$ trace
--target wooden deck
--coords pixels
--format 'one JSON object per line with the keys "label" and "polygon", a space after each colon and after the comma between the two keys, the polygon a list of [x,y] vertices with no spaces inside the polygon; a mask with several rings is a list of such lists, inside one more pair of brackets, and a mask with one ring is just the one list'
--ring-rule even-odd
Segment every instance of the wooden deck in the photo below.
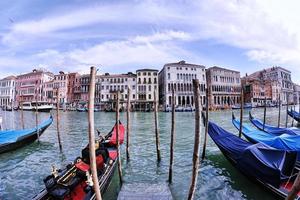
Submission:
{"label": "wooden deck", "polygon": [[129,184],[124,183],[119,194],[118,199],[119,200],[173,200],[172,195],[167,183],[152,184],[144,183],[127,183]]}

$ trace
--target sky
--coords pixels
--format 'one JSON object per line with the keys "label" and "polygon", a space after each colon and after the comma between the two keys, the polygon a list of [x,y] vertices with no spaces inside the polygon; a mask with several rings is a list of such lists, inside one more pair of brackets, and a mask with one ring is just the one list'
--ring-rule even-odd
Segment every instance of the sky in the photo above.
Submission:
{"label": "sky", "polygon": [[291,71],[293,82],[300,83],[300,17],[298,13],[300,2],[296,0],[283,1],[279,0],[186,0],[154,1],[146,0],[141,1],[91,0],[53,0],[49,1],[31,0],[17,0],[13,1],[0,1],[0,78],[9,75],[16,75],[28,72],[35,68],[42,68],[57,73],[58,71],[87,73],[92,65],[100,69],[100,72],[119,73],[124,73],[141,68],[152,68],[161,69],[165,63],[176,62],[183,60],[189,63],[201,64],[207,67],[218,66],[240,71],[242,76],[266,68],[274,66],[281,66]]}

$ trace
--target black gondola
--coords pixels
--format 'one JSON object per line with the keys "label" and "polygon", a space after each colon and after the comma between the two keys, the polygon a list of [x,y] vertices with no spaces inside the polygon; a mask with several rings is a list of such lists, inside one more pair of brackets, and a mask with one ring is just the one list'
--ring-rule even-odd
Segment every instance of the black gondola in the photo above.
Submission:
{"label": "black gondola", "polygon": [[[299,170],[295,168],[297,154],[294,152],[290,152],[282,150],[278,150],[261,143],[253,144],[248,142],[225,130],[210,121],[208,127],[208,133],[225,157],[229,160],[232,165],[246,176],[252,180],[255,180],[268,190],[278,197],[282,199],[286,198],[290,190]],[[299,193],[297,197],[300,197]]]}
{"label": "black gondola", "polygon": [[[82,156],[75,159],[74,163],[67,165],[65,169],[59,170],[54,169],[51,174],[44,179],[45,187],[40,193],[32,198],[35,200],[53,200],[57,199],[66,200],[92,200],[96,199],[91,183],[90,168],[89,148],[87,145],[82,151]],[[110,183],[117,165],[118,158],[117,154],[116,141],[117,137],[116,136],[117,123],[110,132],[105,136],[96,141],[96,163],[97,167],[99,184],[102,195],[106,190]],[[119,134],[120,144],[122,144],[124,140],[124,134],[125,130],[124,126],[120,122],[119,127]]]}

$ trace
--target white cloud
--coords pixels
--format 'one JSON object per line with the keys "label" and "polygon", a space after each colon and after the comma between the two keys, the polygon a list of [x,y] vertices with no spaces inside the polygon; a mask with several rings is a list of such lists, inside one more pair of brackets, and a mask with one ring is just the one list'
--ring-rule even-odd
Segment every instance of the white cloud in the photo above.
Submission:
{"label": "white cloud", "polygon": [[[40,53],[33,53],[32,57],[42,63],[52,66],[59,66],[66,64],[82,67],[91,64],[99,64],[113,66],[146,64],[153,65],[170,61],[179,60],[182,56],[188,60],[196,60],[203,64],[210,58],[204,59],[200,53],[206,49],[197,49],[197,43],[207,39],[243,50],[250,61],[255,61],[260,65],[279,65],[288,66],[290,70],[297,70],[300,63],[300,18],[298,14],[299,2],[295,0],[290,0],[285,2],[273,0],[256,0],[252,1],[240,0],[207,0],[181,1],[136,1],[129,3],[115,3],[104,5],[97,5],[80,8],[73,8],[64,13],[52,11],[44,16],[33,20],[16,23],[2,36],[2,43],[11,48],[19,48],[26,50],[26,46],[35,45],[40,46]],[[47,38],[47,42],[56,42],[57,36],[61,40],[71,40],[73,31],[92,29],[94,39],[99,35],[108,33],[110,29],[117,29],[113,32],[125,38],[120,39],[114,35],[118,40],[114,39],[103,41],[96,41],[83,47],[75,42],[74,48],[62,51],[59,47],[48,50],[43,50],[43,39]],[[191,43],[192,40],[194,48],[186,50],[184,43]],[[83,35],[82,41],[89,39],[89,35]],[[140,31],[139,25],[144,26]],[[231,59],[235,59],[234,55]]]}

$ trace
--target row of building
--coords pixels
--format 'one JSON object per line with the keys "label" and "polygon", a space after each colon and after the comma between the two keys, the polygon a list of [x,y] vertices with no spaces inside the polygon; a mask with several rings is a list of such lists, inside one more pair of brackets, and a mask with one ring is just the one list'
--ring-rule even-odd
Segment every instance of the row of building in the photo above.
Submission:
{"label": "row of building", "polygon": [[[128,88],[132,89],[130,96],[132,106],[137,110],[147,110],[151,109],[155,100],[155,90],[157,93],[156,97],[163,109],[168,109],[171,105],[172,88],[174,88],[176,99],[175,103],[177,107],[194,107],[193,89],[192,80],[199,79],[200,96],[201,104],[205,104],[205,89],[208,88],[208,97],[210,108],[215,109],[229,108],[240,103],[241,84],[244,88],[245,102],[250,103],[254,106],[261,106],[267,98],[268,104],[277,104],[280,98],[282,104],[295,101],[298,102],[300,89],[298,85],[294,84],[291,79],[291,72],[281,67],[273,67],[259,71],[241,78],[240,72],[215,66],[208,68],[202,65],[190,64],[183,61],[175,63],[169,63],[164,65],[161,71],[154,69],[138,69],[135,73],[129,72],[125,74],[114,74],[104,73],[96,76],[96,85],[95,102],[98,107],[102,109],[113,109],[117,91],[121,92],[121,104],[125,106],[128,98],[127,93]],[[32,72],[16,76],[10,76],[0,80],[0,105],[17,105],[21,102],[33,102],[33,101],[54,103],[58,100],[61,105],[76,107],[86,105],[88,101],[88,95],[90,79],[88,74],[70,73],[59,72],[57,75],[43,70],[38,70],[34,69]]]}

